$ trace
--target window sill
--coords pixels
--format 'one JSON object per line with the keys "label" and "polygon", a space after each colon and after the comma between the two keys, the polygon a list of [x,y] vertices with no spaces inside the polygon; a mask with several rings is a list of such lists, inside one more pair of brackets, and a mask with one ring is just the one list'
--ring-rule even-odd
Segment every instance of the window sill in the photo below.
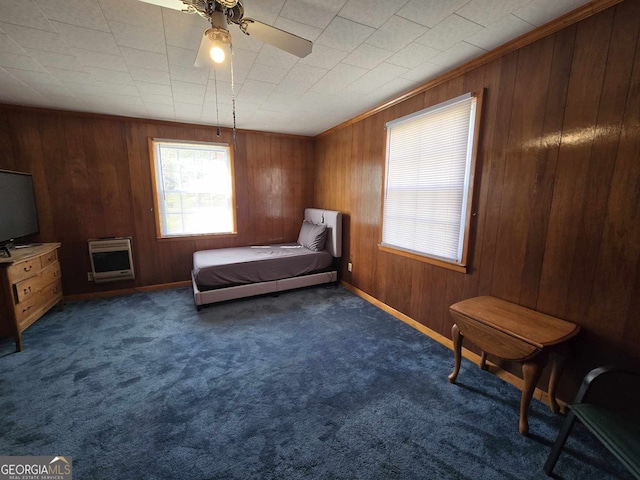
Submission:
{"label": "window sill", "polygon": [[208,234],[204,234],[182,235],[161,237],[157,237],[157,241],[161,242],[180,241],[208,240],[224,238],[228,238],[237,236],[237,232],[230,232],[232,233]]}
{"label": "window sill", "polygon": [[449,262],[442,260],[397,249],[378,244],[378,249],[388,253],[398,255],[434,265],[457,272],[463,273],[467,273],[467,266]]}

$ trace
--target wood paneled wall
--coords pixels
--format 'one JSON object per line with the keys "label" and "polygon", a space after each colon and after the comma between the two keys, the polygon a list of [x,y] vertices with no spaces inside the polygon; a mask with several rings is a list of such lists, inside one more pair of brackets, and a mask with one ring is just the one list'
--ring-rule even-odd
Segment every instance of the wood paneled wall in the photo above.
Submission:
{"label": "wood paneled wall", "polygon": [[[296,241],[305,208],[313,205],[313,138],[244,131],[238,131],[234,151],[238,235],[204,240],[156,240],[148,138],[160,138],[234,143],[231,132],[224,129],[221,138],[216,137],[214,128],[210,127],[0,106],[0,168],[33,173],[40,221],[39,241],[58,241],[62,243],[61,256],[65,295],[177,282],[189,280],[193,251],[200,249],[292,241]],[[133,236],[136,280],[96,285],[86,280],[90,269],[87,239],[107,236]]]}
{"label": "wood paneled wall", "polygon": [[[343,263],[353,262],[353,273],[344,268],[343,280],[450,339],[449,307],[453,302],[479,295],[491,295],[576,322],[585,330],[575,343],[574,381],[588,368],[603,362],[630,360],[640,364],[640,95],[639,0],[629,0],[367,117],[350,122],[315,138],[316,174],[315,204],[343,211],[346,217]],[[486,96],[481,129],[470,243],[470,273],[462,274],[381,251],[376,247],[381,238],[381,194],[385,156],[385,122],[455,96],[485,87]]]}

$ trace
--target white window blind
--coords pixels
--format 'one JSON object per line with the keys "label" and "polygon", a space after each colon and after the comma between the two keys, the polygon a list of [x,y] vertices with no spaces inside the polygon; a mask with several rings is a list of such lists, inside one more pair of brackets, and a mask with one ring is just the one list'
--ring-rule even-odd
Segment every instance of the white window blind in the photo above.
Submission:
{"label": "white window blind", "polygon": [[470,181],[476,99],[470,93],[407,116],[387,123],[387,146],[386,181],[383,208],[383,222],[382,245],[458,264],[462,263]]}

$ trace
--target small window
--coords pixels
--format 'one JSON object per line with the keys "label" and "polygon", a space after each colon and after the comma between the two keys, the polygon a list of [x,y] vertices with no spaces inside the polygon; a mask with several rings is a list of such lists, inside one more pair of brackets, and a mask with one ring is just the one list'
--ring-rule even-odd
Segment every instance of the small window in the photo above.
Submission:
{"label": "small window", "polygon": [[211,143],[153,139],[151,143],[156,209],[156,221],[158,238],[166,238],[203,235],[231,234],[236,232],[233,166],[230,145]]}
{"label": "small window", "polygon": [[387,147],[381,248],[437,264],[451,264],[456,270],[465,271],[468,235],[477,137],[476,132],[479,115],[478,96],[470,93],[387,123]]}

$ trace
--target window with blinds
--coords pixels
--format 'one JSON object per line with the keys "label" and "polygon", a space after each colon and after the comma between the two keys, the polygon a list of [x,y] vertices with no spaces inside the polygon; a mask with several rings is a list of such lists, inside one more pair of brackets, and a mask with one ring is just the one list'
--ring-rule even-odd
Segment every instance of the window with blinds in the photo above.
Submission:
{"label": "window with blinds", "polygon": [[470,93],[387,123],[387,147],[383,210],[382,246],[410,254],[432,258],[438,261],[462,266],[466,265],[466,250],[475,158],[475,131],[479,117],[478,96]]}

